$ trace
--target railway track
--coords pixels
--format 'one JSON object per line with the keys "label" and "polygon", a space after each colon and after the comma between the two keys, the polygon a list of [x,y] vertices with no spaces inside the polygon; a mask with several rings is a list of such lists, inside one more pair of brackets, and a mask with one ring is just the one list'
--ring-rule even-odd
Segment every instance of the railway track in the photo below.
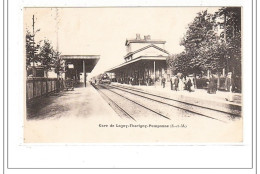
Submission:
{"label": "railway track", "polygon": [[[143,91],[138,89],[134,89],[130,87],[125,87],[119,86],[121,87],[114,85],[110,85],[111,87],[122,90],[123,91],[132,93],[135,92],[146,95],[159,98],[180,103],[185,104],[192,106],[198,107],[199,108],[206,109],[222,113],[232,115],[234,117],[240,117],[241,115],[240,110],[241,112],[241,108],[237,109],[238,110],[232,112],[228,112],[223,110],[216,109],[204,106],[194,104],[183,101],[182,101],[175,99],[167,97],[160,96],[155,94],[153,94],[146,92]],[[138,94],[134,94],[136,95],[138,95]]]}
{"label": "railway track", "polygon": [[[120,87],[112,85],[106,86],[108,85],[98,85],[101,87],[115,94],[132,102],[158,115],[167,119],[172,119],[167,116],[167,115],[155,110],[148,106],[146,106],[140,102],[137,102],[132,96],[132,99],[128,97],[127,98],[125,93],[143,98],[144,99],[151,102],[154,102],[163,106],[167,105],[168,106],[187,112],[194,115],[205,117],[209,119],[217,120],[222,122],[226,122],[231,119],[227,119],[227,114],[229,117],[237,117],[238,115],[221,111],[219,111],[214,109],[198,106],[193,104],[185,103],[187,102],[175,101],[175,100],[159,96],[141,91],[133,89],[128,89],[124,87]],[[180,105],[176,104],[176,102],[178,102],[182,104]],[[164,101],[167,100],[169,101]],[[219,114],[221,113],[222,115]]]}
{"label": "railway track", "polygon": [[[118,108],[122,111],[124,112],[122,113],[127,113],[127,116],[132,118],[134,121],[135,119],[129,111],[126,111],[126,109],[123,109],[123,107],[121,107],[116,103],[106,94],[100,90],[100,88],[110,92],[114,94],[115,94],[121,98],[126,100],[129,101],[135,105],[138,105],[139,106],[144,110],[151,112],[151,114],[157,117],[159,116],[159,117],[170,120],[170,118],[159,112],[155,110],[145,106],[142,104],[133,100],[118,93],[113,91],[114,90],[109,89],[106,85],[99,85],[97,86],[93,85],[95,88],[96,89],[100,92],[107,98],[114,103],[115,103],[116,106],[116,108]],[[124,107],[124,108],[126,107],[124,105]],[[150,115],[149,113],[148,115]]]}
{"label": "railway track", "polygon": [[97,86],[92,84],[92,85],[103,97],[108,103],[111,107],[115,109],[115,111],[119,114],[117,115],[122,116],[133,120],[136,121],[130,114],[121,107],[109,97],[103,92],[100,90],[99,89]]}
{"label": "railway track", "polygon": [[[232,119],[236,118],[241,117],[241,115],[240,110],[232,110],[232,108],[231,107],[231,112],[229,112],[212,108],[204,106],[194,104],[183,101],[178,100],[171,98],[160,96],[142,91],[142,90],[135,89],[127,87],[121,87],[114,85],[109,85],[112,87],[119,90],[129,93],[134,95],[143,97],[154,101],[175,107],[180,109],[184,109],[172,104],[170,104],[169,101],[176,104],[177,103],[179,103],[185,105],[191,106],[194,108],[192,109],[197,108],[204,111],[210,111],[227,115]],[[189,112],[193,112],[194,111],[186,110]]]}

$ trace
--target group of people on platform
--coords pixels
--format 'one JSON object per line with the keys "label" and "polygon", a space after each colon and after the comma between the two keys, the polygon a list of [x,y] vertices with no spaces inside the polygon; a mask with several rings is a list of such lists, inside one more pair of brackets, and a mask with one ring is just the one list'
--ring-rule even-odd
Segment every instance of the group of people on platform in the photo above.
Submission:
{"label": "group of people on platform", "polygon": [[194,78],[190,77],[180,77],[176,75],[176,76],[171,77],[170,81],[171,85],[171,90],[180,91],[186,90],[190,92],[194,90]]}
{"label": "group of people on platform", "polygon": [[[220,82],[217,77],[214,77],[214,75],[210,75],[208,78],[198,77],[195,80],[194,76],[184,76],[183,74],[179,73],[178,74],[171,77],[170,80],[170,84],[171,90],[176,91],[182,91],[186,90],[190,92],[194,91],[195,89],[196,88],[207,89],[207,93],[212,94],[216,94],[216,92],[219,88],[219,84]],[[166,84],[167,81],[165,77],[160,78],[160,77],[155,80],[150,77],[142,78],[136,79],[138,78],[131,77],[127,77],[129,78],[121,78],[117,79],[117,82],[122,83],[124,83],[134,85],[145,85],[149,86],[154,85],[155,82],[161,82],[162,87],[165,88]],[[233,73],[228,73],[227,77],[226,75],[224,82],[222,76],[221,85],[221,89],[230,92],[234,92],[238,89],[237,86],[238,86],[235,81],[236,81],[232,74]],[[198,84],[200,81],[200,85]]]}
{"label": "group of people on platform", "polygon": [[[225,84],[225,90],[229,92],[236,92],[238,87],[238,86],[237,82],[238,83],[236,79],[232,73],[228,73],[227,77],[226,75]],[[218,86],[217,88],[217,79],[212,75],[211,75],[207,82],[208,86],[207,92],[210,94],[215,94],[217,90]]]}
{"label": "group of people on platform", "polygon": [[[185,90],[190,91],[188,92],[194,91],[196,85],[197,88],[196,82],[198,79],[196,81],[194,77],[182,76],[175,75],[170,78],[171,90],[177,91],[181,91]],[[228,74],[225,79],[224,86],[225,86],[225,90],[229,92],[233,92],[237,91],[238,87],[238,83],[236,79],[232,73],[228,73]],[[218,89],[218,79],[216,78],[212,75],[210,75],[210,76],[206,81],[205,87],[207,88],[207,93],[212,94],[216,94],[216,92]],[[162,84],[163,88],[165,87],[165,83],[166,79],[164,77],[162,80]]]}

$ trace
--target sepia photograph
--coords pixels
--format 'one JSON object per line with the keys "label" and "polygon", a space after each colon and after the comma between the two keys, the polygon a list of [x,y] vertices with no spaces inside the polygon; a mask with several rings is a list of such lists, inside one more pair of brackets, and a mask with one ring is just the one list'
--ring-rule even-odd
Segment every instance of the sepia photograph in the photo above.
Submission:
{"label": "sepia photograph", "polygon": [[244,139],[243,134],[243,73],[242,40],[243,8],[230,6],[226,7],[190,7],[93,7],[85,8],[27,7],[23,8],[24,92],[24,116],[23,139],[24,143],[242,143]]}

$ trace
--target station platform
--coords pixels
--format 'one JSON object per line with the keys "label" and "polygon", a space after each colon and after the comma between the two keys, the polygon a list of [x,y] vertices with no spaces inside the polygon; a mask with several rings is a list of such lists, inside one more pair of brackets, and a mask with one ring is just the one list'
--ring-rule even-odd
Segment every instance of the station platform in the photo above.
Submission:
{"label": "station platform", "polygon": [[115,115],[115,113],[107,103],[91,85],[88,82],[86,87],[84,87],[84,84],[80,84],[73,89],[75,90],[62,91],[58,93],[52,94],[47,97],[43,97],[34,102],[27,107],[27,118],[36,119],[63,117],[74,115],[78,117],[90,117],[100,115],[100,116],[105,115]]}
{"label": "station platform", "polygon": [[102,142],[107,136],[106,129],[100,129],[99,124],[107,124],[111,122],[120,122],[121,118],[117,114],[91,85],[88,82],[86,87],[81,86],[77,87],[72,91],[65,91],[42,98],[27,106],[27,119],[24,120],[24,142],[29,143],[38,143],[43,142],[47,143],[58,142],[99,142],[103,138]]}
{"label": "station platform", "polygon": [[[142,142],[202,142],[226,142],[241,141],[242,129],[238,129],[242,124],[241,119],[231,124],[224,124],[221,122],[214,122],[210,119],[201,119],[194,121],[201,117],[192,117],[183,123],[187,124],[189,128],[181,129],[124,129],[117,127],[110,127],[111,124],[125,125],[130,123],[135,124],[148,124],[146,123],[140,123],[129,120],[121,119],[117,114],[101,96],[93,86],[87,83],[87,87],[77,87],[72,91],[65,91],[46,97],[44,97],[33,103],[33,105],[27,107],[27,115],[29,119],[24,119],[24,143],[103,143],[116,142],[125,143]],[[117,85],[139,89],[167,97],[178,97],[182,100],[186,100],[190,102],[198,102],[197,104],[204,102],[207,104],[214,102],[209,102],[209,97],[203,101],[202,93],[208,94],[204,91],[196,91],[192,93],[185,91],[174,92],[167,88],[148,86],[135,86],[112,83],[112,85]],[[235,131],[240,131],[231,137],[226,135]],[[202,96],[196,98],[194,94]],[[220,102],[222,95],[218,96]],[[168,124],[177,122],[169,122],[166,120]],[[219,105],[213,104],[214,108]],[[223,105],[225,101],[219,103]],[[220,106],[222,109],[227,107]],[[212,95],[212,101],[215,95]],[[169,135],[178,135],[176,136],[167,136]]]}
{"label": "station platform", "polygon": [[[164,97],[174,99],[181,101],[198,105],[212,108],[225,111],[232,109],[236,110],[241,111],[242,103],[242,94],[238,93],[233,93],[222,91],[217,91],[216,94],[208,94],[206,89],[196,89],[192,92],[186,91],[188,90],[181,91],[177,91],[171,90],[170,85],[171,84],[167,84],[164,89],[162,86],[144,86],[132,85],[116,83],[112,83],[110,84],[125,87],[129,87],[134,89],[138,89],[143,91]],[[227,99],[231,94],[233,98],[233,102],[227,100]]]}

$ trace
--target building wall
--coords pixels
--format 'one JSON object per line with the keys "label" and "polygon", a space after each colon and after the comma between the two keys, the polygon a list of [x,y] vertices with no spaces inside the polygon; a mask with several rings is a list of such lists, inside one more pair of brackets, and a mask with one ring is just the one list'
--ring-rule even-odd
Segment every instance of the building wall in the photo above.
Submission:
{"label": "building wall", "polygon": [[164,44],[160,44],[146,43],[130,43],[127,49],[128,52],[126,53],[131,52],[133,52],[144,47],[152,44],[157,46],[163,49],[164,49]]}
{"label": "building wall", "polygon": [[[123,67],[115,72],[115,76],[117,80],[117,82],[128,84],[139,85],[147,85],[147,81],[149,77],[150,78],[153,84],[154,81],[158,82],[159,85],[161,80],[164,76],[166,79],[167,75],[166,66],[166,62],[162,60],[158,61],[157,59],[155,62],[155,77],[154,74],[154,61],[152,60],[141,60],[143,61],[139,61],[127,66],[128,67]],[[132,81],[130,80],[133,79]]]}
{"label": "building wall", "polygon": [[167,54],[153,47],[149,47],[151,48],[148,48],[142,51],[135,54],[134,54],[132,58],[134,59],[141,56],[168,56]]}

